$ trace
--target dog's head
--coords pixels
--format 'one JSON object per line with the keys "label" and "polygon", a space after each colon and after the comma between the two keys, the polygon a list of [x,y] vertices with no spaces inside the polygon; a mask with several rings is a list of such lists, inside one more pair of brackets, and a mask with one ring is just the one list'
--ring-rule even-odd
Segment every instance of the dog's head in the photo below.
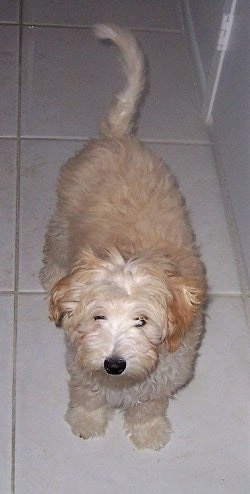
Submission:
{"label": "dog's head", "polygon": [[75,266],[70,275],[58,281],[52,290],[50,305],[50,317],[59,326],[63,326],[68,336],[76,349],[78,364],[91,373],[117,375],[126,382],[142,380],[156,368],[162,348],[172,352],[177,350],[185,334],[190,328],[197,309],[203,302],[204,293],[199,280],[194,278],[187,279],[180,275],[176,267],[169,258],[158,252],[149,252],[126,260],[114,249],[99,258],[91,251],[84,251],[79,262]]}

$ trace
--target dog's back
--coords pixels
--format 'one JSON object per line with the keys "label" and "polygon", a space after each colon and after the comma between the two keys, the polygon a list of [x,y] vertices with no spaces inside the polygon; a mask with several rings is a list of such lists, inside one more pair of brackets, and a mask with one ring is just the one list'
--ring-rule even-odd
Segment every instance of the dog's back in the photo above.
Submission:
{"label": "dog's back", "polygon": [[[193,235],[187,219],[182,196],[168,167],[156,156],[140,143],[133,133],[133,122],[145,84],[144,69],[144,56],[135,38],[130,32],[112,25],[96,25],[95,30],[96,38],[111,40],[118,48],[122,58],[127,81],[123,90],[115,96],[106,118],[101,122],[101,138],[91,140],[80,154],[72,158],[62,167],[59,178],[57,211],[51,219],[45,245],[45,267],[42,271],[41,278],[46,289],[72,268],[82,249],[91,246],[96,252],[114,245],[127,257],[145,249],[166,248],[185,269],[185,257],[181,252],[181,246],[189,247],[191,253],[193,246]],[[53,271],[52,284],[50,279]]]}

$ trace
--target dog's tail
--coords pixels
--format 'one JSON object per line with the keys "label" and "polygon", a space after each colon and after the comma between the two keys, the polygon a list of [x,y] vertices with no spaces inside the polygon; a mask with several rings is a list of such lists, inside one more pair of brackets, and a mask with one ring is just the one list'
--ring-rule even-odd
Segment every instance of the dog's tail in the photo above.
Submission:
{"label": "dog's tail", "polygon": [[139,47],[135,38],[130,32],[112,25],[104,25],[100,24],[95,26],[94,31],[97,38],[103,40],[111,40],[118,48],[122,58],[124,66],[124,71],[127,79],[127,83],[123,90],[116,95],[110,109],[107,119],[102,122],[101,128],[103,135],[111,135],[117,137],[121,137],[131,132],[133,124],[133,118],[137,110],[137,106],[144,87],[145,80],[144,73],[144,57],[142,51]]}

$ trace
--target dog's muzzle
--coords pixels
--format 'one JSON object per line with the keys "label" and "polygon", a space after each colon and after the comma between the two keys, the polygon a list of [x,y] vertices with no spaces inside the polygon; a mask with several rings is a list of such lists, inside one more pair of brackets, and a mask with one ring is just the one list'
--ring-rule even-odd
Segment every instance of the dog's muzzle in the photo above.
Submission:
{"label": "dog's muzzle", "polygon": [[113,357],[106,358],[104,362],[104,367],[107,373],[109,374],[118,375],[123,373],[126,367],[126,361],[122,358],[113,356]]}

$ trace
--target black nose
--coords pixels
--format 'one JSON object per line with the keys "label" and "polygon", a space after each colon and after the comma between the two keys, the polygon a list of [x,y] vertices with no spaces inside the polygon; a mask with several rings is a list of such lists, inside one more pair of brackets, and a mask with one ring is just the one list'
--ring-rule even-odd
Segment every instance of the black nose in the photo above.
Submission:
{"label": "black nose", "polygon": [[123,358],[117,357],[108,357],[110,358],[106,358],[104,362],[104,367],[107,373],[115,375],[118,375],[123,373],[126,367],[126,362]]}

